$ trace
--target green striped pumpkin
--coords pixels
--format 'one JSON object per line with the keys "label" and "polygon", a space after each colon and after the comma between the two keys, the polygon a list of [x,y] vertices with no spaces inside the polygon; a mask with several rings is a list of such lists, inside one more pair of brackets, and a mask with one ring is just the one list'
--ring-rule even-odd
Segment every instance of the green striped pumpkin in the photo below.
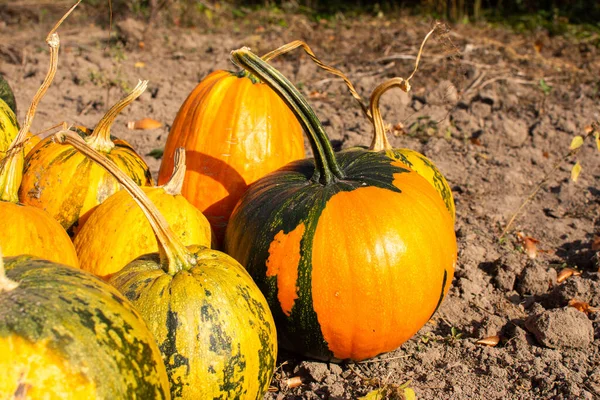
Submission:
{"label": "green striped pumpkin", "polygon": [[0,261],[0,349],[0,398],[51,398],[124,400],[135,399],[170,399],[167,375],[154,339],[141,317],[129,302],[113,288],[87,272],[28,256],[5,258],[6,278]]}
{"label": "green striped pumpkin", "polygon": [[275,325],[265,298],[242,266],[226,254],[199,245],[185,246],[168,226],[164,218],[140,188],[108,159],[87,146],[79,137],[71,132],[62,132],[57,137],[57,142],[66,142],[110,171],[140,206],[153,229],[161,252],[140,257],[112,276],[109,281],[134,304],[148,324],[158,343],[169,377],[172,398],[187,399],[261,399],[268,389],[275,365],[277,346]]}
{"label": "green striped pumpkin", "polygon": [[308,135],[315,158],[290,163],[250,185],[231,216],[225,238],[225,250],[247,269],[267,298],[276,322],[281,345],[287,349],[320,359],[335,360],[345,359],[362,360],[396,348],[413,335],[430,319],[448,291],[454,272],[457,250],[452,219],[437,191],[421,176],[399,161],[390,158],[384,153],[355,148],[334,153],[323,127],[306,101],[286,78],[247,49],[232,52],[233,60],[274,89],[295,113]]}
{"label": "green striped pumpkin", "polygon": [[[74,236],[80,226],[84,223],[96,206],[121,189],[117,181],[103,169],[72,148],[55,143],[50,135],[39,143],[26,156],[23,178],[19,193],[19,202],[43,209],[56,219],[70,235]],[[144,161],[126,141],[110,136],[110,128],[119,112],[141,94],[145,89],[147,83],[142,83],[128,96],[111,108],[92,132],[84,128],[78,130],[81,137],[91,146],[111,159],[140,186],[152,186],[152,178],[148,167]]]}
{"label": "green striped pumpkin", "polygon": [[4,157],[6,152],[10,146],[17,135],[19,130],[19,126],[14,112],[4,100],[0,98],[0,160]]}

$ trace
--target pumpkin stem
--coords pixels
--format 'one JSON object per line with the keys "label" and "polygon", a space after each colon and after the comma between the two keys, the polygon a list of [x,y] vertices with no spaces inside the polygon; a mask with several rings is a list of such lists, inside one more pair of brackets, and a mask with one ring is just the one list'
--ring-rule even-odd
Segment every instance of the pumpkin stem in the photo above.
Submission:
{"label": "pumpkin stem", "polygon": [[161,262],[165,271],[172,275],[182,270],[187,270],[197,263],[196,258],[175,235],[162,215],[156,207],[148,198],[141,188],[129,177],[123,172],[118,167],[115,163],[92,148],[78,135],[74,132],[69,130],[62,130],[54,135],[55,141],[62,144],[68,144],[92,160],[99,164],[115,177],[115,178],[133,198],[140,207],[151,225],[158,241],[160,252]]}
{"label": "pumpkin stem", "polygon": [[[396,86],[407,93],[411,90],[410,81],[417,71],[423,50],[425,44],[430,37],[442,24],[437,22],[431,30],[427,34],[422,42],[415,61],[415,66],[410,76],[406,79],[399,77],[393,78],[377,86],[373,91],[370,97],[369,110],[375,133],[372,141],[369,150],[379,151],[384,150],[389,153],[392,149],[387,137],[383,120],[379,106],[380,97],[388,90]],[[392,157],[394,155],[388,154]]]}
{"label": "pumpkin stem", "polygon": [[35,95],[28,109],[24,122],[12,143],[5,156],[0,162],[0,200],[18,203],[18,190],[22,180],[24,161],[24,145],[26,140],[26,136],[30,129],[38,105],[50,86],[57,71],[58,55],[60,44],[60,40],[58,35],[55,31],[60,24],[78,3],[60,20],[47,37],[46,42],[50,48],[50,66],[45,78]]}
{"label": "pumpkin stem", "polygon": [[148,82],[147,80],[143,81],[140,80],[132,92],[123,98],[109,109],[109,110],[101,119],[93,130],[93,132],[86,140],[89,146],[98,151],[102,152],[109,153],[115,145],[110,138],[110,130],[117,116],[121,113],[124,108],[130,104],[142,94],[146,90]]}
{"label": "pumpkin stem", "polygon": [[273,89],[288,106],[296,116],[307,135],[314,155],[316,168],[312,179],[326,185],[331,183],[337,179],[341,179],[345,177],[337,162],[335,155],[328,138],[319,120],[306,100],[287,78],[274,68],[250,51],[247,47],[232,51],[231,56],[233,62],[239,66],[247,70]]}
{"label": "pumpkin stem", "polygon": [[180,195],[182,188],[184,180],[186,169],[186,153],[184,147],[179,147],[176,151],[174,157],[174,167],[173,172],[169,180],[163,187],[165,192],[173,196]]}
{"label": "pumpkin stem", "polygon": [[4,262],[2,252],[0,247],[0,293],[5,292],[9,292],[15,289],[19,286],[19,283],[14,281],[10,279],[6,276],[6,272],[4,266]]}
{"label": "pumpkin stem", "polygon": [[372,122],[372,118],[368,109],[363,102],[361,97],[348,77],[340,70],[325,64],[319,59],[316,56],[310,47],[303,41],[299,40],[295,40],[276,49],[260,57],[263,61],[267,62],[279,56],[287,53],[299,47],[301,47],[313,61],[317,66],[326,71],[341,78],[344,82],[353,98],[357,101],[363,112],[368,119]]}

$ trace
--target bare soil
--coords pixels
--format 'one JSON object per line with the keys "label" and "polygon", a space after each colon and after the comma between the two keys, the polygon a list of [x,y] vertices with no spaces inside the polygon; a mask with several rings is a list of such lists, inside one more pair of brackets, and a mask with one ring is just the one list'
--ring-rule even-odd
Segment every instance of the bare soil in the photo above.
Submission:
{"label": "bare soil", "polygon": [[[599,255],[591,248],[595,236],[600,234],[600,155],[593,140],[587,140],[577,157],[584,169],[576,182],[570,180],[571,158],[554,172],[503,241],[498,239],[512,214],[567,150],[574,135],[584,135],[584,127],[600,118],[600,59],[597,36],[579,40],[549,36],[543,31],[520,35],[504,28],[485,25],[457,25],[446,36],[429,42],[410,95],[392,91],[383,97],[383,116],[395,129],[390,138],[394,146],[415,149],[433,160],[451,183],[457,207],[456,230],[459,246],[457,271],[449,294],[432,320],[398,350],[361,363],[328,364],[304,359],[282,351],[268,399],[352,399],[379,387],[391,389],[408,381],[420,399],[600,399],[600,319],[598,313],[584,313],[567,305],[573,298],[600,307]],[[364,97],[388,77],[410,75],[419,45],[432,21],[413,17],[381,18],[361,17],[315,22],[301,16],[257,12],[242,19],[224,19],[196,28],[150,27],[135,20],[118,20],[109,41],[109,30],[93,24],[80,15],[60,28],[62,47],[57,78],[40,106],[32,130],[36,133],[62,121],[93,127],[105,110],[140,79],[150,79],[149,90],[119,116],[112,133],[130,142],[146,159],[155,177],[161,162],[147,154],[163,147],[171,124],[182,102],[203,77],[214,69],[233,69],[228,52],[245,45],[261,54],[295,39],[304,39],[322,59],[346,71]],[[319,114],[336,148],[370,144],[372,129],[340,81],[317,69],[307,56],[298,52],[273,61],[275,65],[304,91]],[[17,13],[4,14],[0,26],[0,71],[12,85],[19,105],[19,120],[44,76],[48,60],[44,39],[52,24],[48,17],[42,22],[24,23]],[[163,122],[165,127],[146,131],[128,131],[125,123],[147,117]],[[537,239],[537,258],[529,258],[515,232]],[[557,273],[567,266],[583,272],[557,284]],[[495,348],[475,343],[478,339],[499,335],[501,341]],[[447,80],[458,88],[458,99],[445,98]],[[298,376],[302,385],[290,389],[287,379]]]}

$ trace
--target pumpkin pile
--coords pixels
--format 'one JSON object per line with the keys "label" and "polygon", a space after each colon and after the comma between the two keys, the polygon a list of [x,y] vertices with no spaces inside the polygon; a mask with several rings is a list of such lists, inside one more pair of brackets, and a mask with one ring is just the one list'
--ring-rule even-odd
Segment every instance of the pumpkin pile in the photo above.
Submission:
{"label": "pumpkin pile", "polygon": [[[148,81],[142,81],[107,112],[92,131],[78,125],[42,139],[28,132],[38,104],[51,83],[58,65],[59,38],[55,31],[74,6],[49,34],[50,68],[21,125],[17,123],[14,94],[0,75],[0,219],[13,228],[0,231],[0,287],[0,349],[10,356],[0,360],[0,397],[114,398],[261,399],[269,388],[279,347],[322,360],[363,360],[394,349],[414,335],[435,313],[452,283],[457,254],[454,230],[455,208],[449,185],[432,161],[413,150],[392,148],[387,139],[379,107],[380,96],[393,86],[406,90],[409,81],[395,78],[376,87],[367,107],[343,72],[322,63],[305,43],[297,40],[259,58],[245,47],[232,52],[232,60],[242,69],[238,72],[215,71],[200,82],[181,106],[167,139],[156,187],[142,157],[126,142],[110,135],[116,116],[144,92]],[[371,146],[334,152],[323,126],[304,97],[268,60],[301,46],[319,67],[343,78],[375,130]],[[306,133],[314,158],[306,158],[302,130]]]}

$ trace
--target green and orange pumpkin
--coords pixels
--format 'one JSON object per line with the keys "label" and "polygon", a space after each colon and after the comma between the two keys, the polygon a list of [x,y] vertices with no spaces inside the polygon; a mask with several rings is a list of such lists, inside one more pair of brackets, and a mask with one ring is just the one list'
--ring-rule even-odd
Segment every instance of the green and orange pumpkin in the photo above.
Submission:
{"label": "green and orange pumpkin", "polygon": [[[190,94],[180,108],[169,134],[166,144],[157,182],[161,185],[167,181],[173,168],[174,151],[179,147],[186,148],[188,163],[182,194],[206,215],[217,236],[217,242],[221,242],[230,215],[235,205],[248,186],[257,179],[291,161],[304,158],[305,154],[301,128],[294,116],[281,99],[266,85],[245,72],[237,73],[225,71],[215,71],[206,77]],[[286,132],[285,136],[279,132]]]}
{"label": "green and orange pumpkin", "polygon": [[0,307],[2,314],[0,321],[0,398],[5,399],[170,399],[168,379],[158,348],[150,331],[136,310],[118,291],[87,272],[29,256],[8,257],[3,260],[0,254]]}
{"label": "green and orange pumpkin", "polygon": [[58,141],[67,142],[109,170],[135,199],[151,224],[158,240],[160,252],[140,257],[112,276],[109,282],[128,298],[141,313],[158,342],[169,377],[172,398],[187,399],[261,399],[267,391],[275,366],[277,346],[275,325],[265,298],[242,266],[226,254],[198,245],[186,247],[174,234],[160,213],[141,189],[137,186],[110,161],[85,145],[77,135],[67,131],[57,134]]}
{"label": "green and orange pumpkin", "polygon": [[[19,198],[21,202],[44,210],[54,217],[72,237],[75,234],[79,225],[83,224],[93,209],[122,188],[111,175],[72,148],[54,143],[51,135],[36,145],[26,158],[23,180],[19,192]],[[86,129],[79,129],[78,133],[93,148],[107,155],[140,186],[152,186],[152,178],[148,167],[144,161],[126,141],[110,136],[110,129],[117,115],[143,92],[147,85],[147,80],[138,84],[133,92],[114,105],[91,132]]]}
{"label": "green and orange pumpkin", "polygon": [[[97,207],[79,231],[73,241],[79,258],[81,268],[105,279],[109,277],[140,256],[160,251],[150,224],[127,190],[122,189]],[[186,245],[194,244],[211,247],[211,227],[205,216],[181,195],[181,187],[185,170],[185,150],[177,149],[175,170],[167,185],[156,187],[141,187],[145,194],[157,207],[179,239]]]}
{"label": "green and orange pumpkin", "polygon": [[239,202],[230,219],[225,238],[225,251],[244,265],[266,296],[276,321],[281,345],[288,349],[321,359],[337,360],[344,359],[362,360],[395,349],[417,332],[431,317],[442,301],[452,281],[457,254],[453,222],[440,196],[429,182],[404,164],[389,158],[386,154],[357,148],[334,153],[323,127],[306,101],[286,78],[245,48],[232,53],[233,60],[274,89],[291,108],[307,133],[315,158],[292,162],[252,184]]}

